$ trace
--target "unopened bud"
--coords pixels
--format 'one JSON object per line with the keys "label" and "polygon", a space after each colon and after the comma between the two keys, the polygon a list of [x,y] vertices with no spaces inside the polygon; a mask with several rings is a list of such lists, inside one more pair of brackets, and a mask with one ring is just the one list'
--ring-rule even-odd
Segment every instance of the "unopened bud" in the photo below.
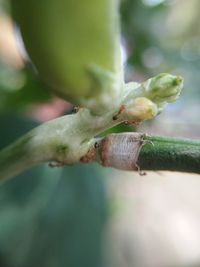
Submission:
{"label": "unopened bud", "polygon": [[183,86],[183,78],[179,76],[175,76],[170,74],[162,73],[152,78],[141,84],[141,86],[145,92],[145,96],[150,99],[154,102],[158,104],[158,105],[164,102],[174,102],[178,97],[179,96]]}
{"label": "unopened bud", "polygon": [[130,121],[142,121],[151,119],[156,116],[158,111],[157,106],[157,105],[147,98],[145,97],[139,97],[129,102],[126,108],[125,116],[127,116],[127,120]]}

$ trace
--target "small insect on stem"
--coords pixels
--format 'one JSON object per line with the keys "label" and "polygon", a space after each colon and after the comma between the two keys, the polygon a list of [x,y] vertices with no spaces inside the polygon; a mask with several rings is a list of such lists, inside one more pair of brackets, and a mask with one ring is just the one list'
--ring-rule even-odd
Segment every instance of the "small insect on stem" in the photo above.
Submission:
{"label": "small insect on stem", "polygon": [[101,141],[100,145],[101,163],[103,166],[112,167],[119,169],[126,170],[138,170],[137,159],[138,161],[139,154],[142,147],[145,142],[143,139],[144,138],[144,134],[138,133],[122,133],[118,134],[112,134],[106,137]]}

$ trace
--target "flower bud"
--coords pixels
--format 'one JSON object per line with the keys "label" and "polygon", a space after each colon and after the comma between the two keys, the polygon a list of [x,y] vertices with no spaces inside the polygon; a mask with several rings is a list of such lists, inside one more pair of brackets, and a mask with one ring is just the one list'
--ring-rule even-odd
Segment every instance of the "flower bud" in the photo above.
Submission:
{"label": "flower bud", "polygon": [[128,103],[127,107],[126,108],[126,112],[127,120],[130,121],[142,121],[151,119],[156,116],[158,111],[157,106],[157,105],[147,98],[145,97],[139,97],[135,99],[134,99]]}
{"label": "flower bud", "polygon": [[168,102],[173,102],[177,99],[180,94],[181,90],[183,86],[183,78],[179,76],[175,76],[170,74],[162,73],[152,78],[141,84],[141,86],[144,90],[146,93],[146,97],[150,99],[154,102],[158,104],[165,102],[170,103]]}

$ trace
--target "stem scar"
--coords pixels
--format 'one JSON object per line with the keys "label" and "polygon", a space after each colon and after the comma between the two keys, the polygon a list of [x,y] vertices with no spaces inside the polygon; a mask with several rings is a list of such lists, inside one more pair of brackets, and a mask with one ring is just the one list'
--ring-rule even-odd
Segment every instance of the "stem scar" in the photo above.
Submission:
{"label": "stem scar", "polygon": [[143,137],[144,139],[144,134],[136,133],[122,133],[120,134],[112,134],[106,137],[101,141],[100,148],[101,163],[103,166],[112,167],[119,169],[126,170],[138,170],[137,159],[138,161],[139,154],[144,142]]}

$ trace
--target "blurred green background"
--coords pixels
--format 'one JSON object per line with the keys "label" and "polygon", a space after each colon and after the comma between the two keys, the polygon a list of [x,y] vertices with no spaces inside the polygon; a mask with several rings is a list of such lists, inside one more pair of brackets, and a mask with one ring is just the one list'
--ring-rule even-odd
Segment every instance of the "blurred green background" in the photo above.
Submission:
{"label": "blurred green background", "polygon": [[[36,167],[1,185],[0,190],[0,266],[7,267],[80,267],[123,267],[200,266],[200,208],[199,204],[200,186],[199,177],[194,175],[152,173],[142,178],[133,173],[103,169],[95,164],[86,166],[78,165],[61,169],[52,169],[47,166]],[[175,104],[169,105],[165,111],[154,120],[139,126],[137,130],[149,133],[194,138],[200,138],[200,104],[200,86],[200,1],[196,0],[185,1],[181,0],[121,0],[122,48],[126,80],[142,81],[161,72],[168,72],[183,76],[185,80],[185,86],[181,97]],[[0,0],[0,148],[2,148],[30,129],[45,121],[71,112],[72,105],[52,96],[45,87],[35,78],[30,63],[24,63],[19,53],[19,45],[15,40],[10,14],[9,4],[7,0]],[[132,127],[117,126],[112,131],[132,131]]]}

